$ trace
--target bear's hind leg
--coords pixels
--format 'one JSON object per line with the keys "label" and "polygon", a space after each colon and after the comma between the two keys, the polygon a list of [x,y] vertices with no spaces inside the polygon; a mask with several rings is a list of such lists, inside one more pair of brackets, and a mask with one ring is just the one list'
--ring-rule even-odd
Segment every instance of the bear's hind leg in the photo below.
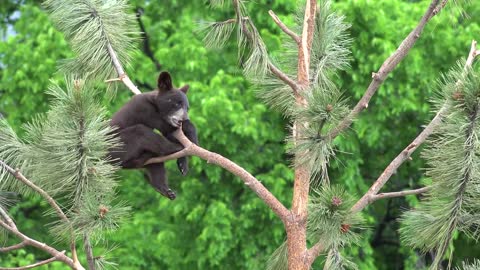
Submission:
{"label": "bear's hind leg", "polygon": [[147,168],[149,182],[155,189],[156,190],[164,196],[170,199],[171,200],[175,200],[176,196],[175,192],[169,188],[167,180],[166,172],[165,170],[164,163],[153,163],[155,164],[150,164],[145,166],[146,170]]}

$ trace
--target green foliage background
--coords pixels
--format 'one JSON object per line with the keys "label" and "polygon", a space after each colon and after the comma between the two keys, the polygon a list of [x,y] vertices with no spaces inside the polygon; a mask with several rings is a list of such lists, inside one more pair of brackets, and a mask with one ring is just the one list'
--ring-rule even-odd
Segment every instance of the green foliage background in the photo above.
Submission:
{"label": "green foliage background", "polygon": [[[129,202],[133,210],[129,221],[114,234],[109,236],[109,244],[118,247],[108,254],[124,269],[263,269],[268,256],[284,241],[285,235],[281,223],[267,207],[237,179],[227,172],[196,158],[192,158],[190,175],[181,178],[173,163],[169,162],[170,182],[179,195],[175,201],[169,201],[150,188],[139,171],[121,171],[119,197]],[[158,1],[132,0],[132,12],[143,9],[141,19],[146,28],[154,58],[167,70],[171,72],[176,85],[190,84],[191,119],[197,125],[201,146],[230,158],[259,178],[285,205],[290,205],[293,176],[283,142],[287,131],[285,121],[279,113],[270,111],[258,100],[239,70],[235,41],[231,40],[223,50],[206,50],[202,41],[204,34],[196,31],[199,22],[221,20],[234,17],[233,11],[211,9],[205,1]],[[346,136],[338,139],[339,154],[333,162],[330,180],[336,184],[343,184],[350,193],[359,198],[392,159],[414,138],[431,116],[428,102],[435,79],[468,53],[470,43],[480,31],[480,6],[473,3],[464,7],[470,17],[457,16],[452,9],[443,12],[429,23],[420,39],[409,55],[387,80]],[[55,30],[37,0],[4,0],[0,5],[0,25],[3,39],[0,43],[0,111],[17,130],[35,115],[46,111],[49,98],[45,93],[51,78],[60,81],[63,75],[57,73],[57,60],[73,56],[62,34]],[[430,1],[376,0],[336,0],[333,7],[346,16],[351,28],[353,60],[350,69],[342,73],[338,80],[353,104],[360,98],[371,80],[370,76],[392,52],[409,31],[414,27]],[[396,219],[404,208],[417,203],[414,197],[377,201],[364,212],[370,226],[359,246],[352,247],[348,252],[351,259],[363,269],[412,269],[423,262],[414,251],[399,243]],[[282,34],[266,12],[271,8],[287,25],[292,22],[296,3],[288,0],[259,0],[248,3],[252,18],[273,55],[280,58],[275,52],[280,47]],[[20,228],[29,235],[46,242],[51,242],[44,225],[51,221],[42,215],[47,206],[38,199],[23,200],[11,210]],[[127,72],[143,92],[153,89],[159,70],[140,45]],[[423,180],[422,163],[417,153],[390,180],[384,190],[398,190],[418,187]],[[0,255],[0,266],[24,265],[47,256],[32,249]],[[455,242],[454,264],[466,259],[480,258],[480,247],[458,236]],[[122,87],[113,101],[104,100],[105,105],[114,113],[132,95]],[[44,269],[65,269],[63,265],[57,264]],[[321,258],[314,269],[320,268]]]}

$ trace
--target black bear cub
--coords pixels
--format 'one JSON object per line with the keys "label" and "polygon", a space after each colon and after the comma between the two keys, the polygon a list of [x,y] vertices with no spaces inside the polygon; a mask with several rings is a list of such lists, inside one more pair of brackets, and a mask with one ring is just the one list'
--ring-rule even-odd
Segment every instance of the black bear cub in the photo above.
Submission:
{"label": "black bear cub", "polygon": [[[190,86],[186,85],[178,89],[173,87],[171,77],[168,72],[162,72],[158,78],[158,90],[136,95],[114,114],[110,123],[119,137],[122,145],[111,150],[110,155],[114,160],[119,161],[122,168],[130,169],[135,168],[145,168],[147,172],[149,183],[164,196],[172,200],[176,198],[176,194],[170,189],[168,185],[164,163],[159,163],[144,165],[147,160],[153,157],[165,156],[182,150],[183,146],[172,136],[173,132],[181,126],[184,133],[193,143],[198,144],[196,129],[189,119],[188,113],[189,105],[186,94]],[[177,160],[178,169],[184,176],[188,171],[188,161],[185,156]],[[154,129],[158,130],[162,135],[155,133]]]}

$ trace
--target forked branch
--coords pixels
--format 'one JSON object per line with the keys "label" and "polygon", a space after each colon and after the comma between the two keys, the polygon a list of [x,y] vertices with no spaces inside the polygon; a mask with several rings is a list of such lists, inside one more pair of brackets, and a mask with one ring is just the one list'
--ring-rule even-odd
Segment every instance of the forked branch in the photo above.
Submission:
{"label": "forked branch", "polygon": [[[420,134],[388,165],[384,171],[374,183],[363,197],[352,207],[352,211],[355,212],[360,211],[364,208],[370,203],[374,201],[372,199],[379,191],[403,163],[405,161],[410,158],[410,156],[430,135],[434,130],[441,122],[446,109],[444,105],[432,120]],[[473,63],[474,59],[479,55],[476,47],[477,43],[476,41],[472,41],[470,51],[466,61],[465,68],[470,67]]]}
{"label": "forked branch", "polygon": [[107,43],[107,49],[112,60],[112,64],[114,65],[115,69],[117,72],[118,78],[109,80],[106,81],[109,82],[117,80],[118,80],[122,81],[130,91],[136,95],[141,94],[140,90],[136,87],[128,76],[125,72],[120,62],[116,53],[113,49],[110,43]]}
{"label": "forked branch", "polygon": [[[32,264],[36,266],[48,263],[54,261],[59,261],[63,262],[68,265],[73,269],[78,270],[86,270],[77,262],[75,263],[71,258],[67,257],[64,253],[66,251],[59,251],[54,248],[47,245],[31,238],[25,235],[18,230],[16,226],[11,226],[10,222],[6,222],[2,219],[0,219],[0,226],[7,230],[7,231],[21,239],[23,244],[35,247],[48,253],[54,257],[50,259],[39,263],[43,264]],[[25,269],[34,268],[31,265],[18,268],[4,268],[0,267],[0,270],[17,269]],[[6,214],[4,210],[0,207],[0,212],[3,218],[5,214]],[[13,250],[14,249],[9,249],[6,251]]]}
{"label": "forked branch", "polygon": [[[72,224],[68,218],[53,198],[45,191],[26,178],[18,169],[14,169],[4,162],[5,161],[0,160],[0,168],[4,169],[18,180],[36,192],[44,198],[55,211],[60,218],[61,219],[68,224]],[[78,267],[73,269],[83,269],[79,263],[76,248],[75,238],[73,234],[73,228],[71,228],[71,241],[70,246],[73,260],[72,261],[73,265],[77,265],[75,266]],[[19,232],[14,223],[8,216],[3,209],[0,208],[0,213],[3,218],[7,223],[0,224],[1,225],[5,224],[12,230]],[[29,243],[26,238],[19,237],[24,240],[23,243],[32,245],[30,241]]]}

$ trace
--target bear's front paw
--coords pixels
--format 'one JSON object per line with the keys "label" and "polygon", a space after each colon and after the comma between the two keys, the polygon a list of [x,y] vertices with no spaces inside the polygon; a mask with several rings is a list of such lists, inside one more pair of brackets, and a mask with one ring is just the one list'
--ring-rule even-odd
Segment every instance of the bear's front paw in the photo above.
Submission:
{"label": "bear's front paw", "polygon": [[163,195],[171,200],[175,200],[176,198],[176,194],[173,190],[169,189],[166,192],[166,194],[161,193],[163,194],[161,195]]}

